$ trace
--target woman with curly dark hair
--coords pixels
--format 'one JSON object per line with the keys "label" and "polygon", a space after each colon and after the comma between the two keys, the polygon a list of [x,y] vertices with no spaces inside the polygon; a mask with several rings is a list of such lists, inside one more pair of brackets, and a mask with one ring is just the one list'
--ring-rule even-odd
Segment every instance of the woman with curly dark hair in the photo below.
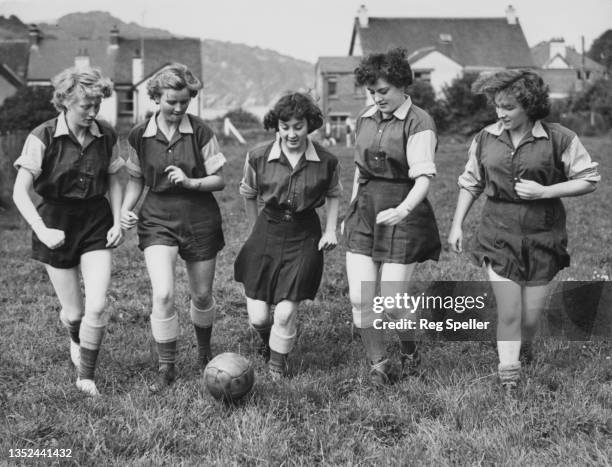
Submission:
{"label": "woman with curly dark hair", "polygon": [[[364,58],[355,72],[357,84],[364,85],[374,101],[356,120],[355,160],[356,166],[351,204],[343,226],[348,249],[346,258],[350,297],[353,309],[353,322],[360,332],[370,364],[370,377],[374,384],[389,384],[399,377],[397,369],[387,357],[384,336],[372,307],[378,287],[382,296],[394,296],[398,293],[405,293],[416,263],[439,259],[440,243],[437,225],[431,205],[426,198],[431,179],[437,173],[434,161],[437,139],[434,121],[425,111],[412,104],[407,88],[412,82],[412,72],[404,50],[397,49],[384,54],[373,54]],[[399,335],[401,342],[400,357],[402,365],[402,376],[418,374],[420,357],[410,331],[400,331]],[[404,313],[397,310],[388,310],[391,319],[402,319]]]}
{"label": "woman with curly dark hair", "polygon": [[600,178],[597,167],[574,132],[558,124],[541,121],[550,112],[548,89],[539,75],[530,70],[506,70],[479,78],[473,85],[473,92],[486,95],[495,104],[499,121],[485,128],[476,135],[469,149],[469,158],[464,172],[459,178],[460,191],[448,242],[452,251],[462,252],[462,224],[474,201],[483,191],[487,198],[482,214],[474,249],[470,253],[471,260],[478,266],[485,266],[496,299],[498,316],[497,343],[499,359],[498,374],[503,387],[509,395],[515,392],[520,376],[521,362],[527,364],[533,359],[532,342],[539,316],[545,304],[547,285],[559,270],[569,265],[565,212],[561,198],[581,195],[593,191]]}
{"label": "woman with curly dark hair", "polygon": [[[308,135],[323,125],[322,112],[308,95],[293,93],[281,98],[264,118],[264,128],[277,130],[277,139],[252,150],[246,158],[240,192],[245,199],[246,212],[252,229],[250,236],[242,248],[235,262],[235,279],[244,285],[250,324],[262,338],[258,352],[269,362],[270,374],[276,378],[287,374],[287,356],[296,341],[296,322],[298,305],[302,300],[314,298],[321,280],[323,268],[323,251],[331,250],[337,245],[336,230],[339,199],[341,192],[338,161],[336,157],[309,139]],[[325,203],[327,212],[326,227],[322,234],[319,218],[315,210]],[[258,214],[258,199],[263,203],[263,210]],[[275,306],[273,321],[271,315],[271,306]]]}

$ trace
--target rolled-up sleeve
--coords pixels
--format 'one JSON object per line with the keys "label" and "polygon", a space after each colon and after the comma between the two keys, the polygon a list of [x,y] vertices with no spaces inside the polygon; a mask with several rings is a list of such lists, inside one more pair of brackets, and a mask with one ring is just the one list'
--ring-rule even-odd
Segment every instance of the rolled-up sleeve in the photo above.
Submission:
{"label": "rolled-up sleeve", "polygon": [[458,185],[462,188],[468,190],[476,199],[480,196],[484,189],[484,182],[477,156],[477,147],[478,143],[475,138],[472,142],[468,151],[468,159],[463,173],[458,177]]}
{"label": "rolled-up sleeve", "polygon": [[599,182],[601,179],[598,169],[598,163],[592,161],[590,155],[577,136],[575,135],[570,144],[563,153],[561,157],[566,177],[570,180],[580,179],[595,183]]}
{"label": "rolled-up sleeve", "polygon": [[206,173],[209,175],[213,175],[221,169],[226,162],[226,159],[220,150],[220,146],[214,134],[207,143],[201,149],[201,153],[204,162]]}
{"label": "rolled-up sleeve", "polygon": [[44,154],[46,147],[44,143],[37,137],[31,134],[26,137],[26,139],[20,156],[15,161],[13,166],[17,169],[22,168],[30,172],[35,180],[39,177],[42,171],[42,165]]}
{"label": "rolled-up sleeve", "polygon": [[142,171],[140,161],[136,150],[128,143],[128,155],[127,160],[125,164],[127,171],[132,177],[137,178],[143,178]]}
{"label": "rolled-up sleeve", "polygon": [[118,172],[125,164],[124,160],[120,157],[120,149],[119,140],[113,145],[112,153],[109,165],[107,172],[110,174],[114,174]]}
{"label": "rolled-up sleeve", "polygon": [[249,154],[246,155],[244,169],[243,173],[243,177],[240,183],[239,191],[242,196],[248,199],[253,199],[257,198],[258,192],[256,188],[257,186],[257,177],[256,172],[250,163],[249,158]]}
{"label": "rolled-up sleeve", "polygon": [[338,163],[333,173],[331,181],[329,188],[326,193],[326,198],[338,198],[342,195],[343,189],[340,181],[339,172],[340,167]]}
{"label": "rolled-up sleeve", "polygon": [[406,150],[407,160],[409,168],[409,172],[408,176],[413,179],[423,175],[433,177],[436,173],[436,169],[434,161],[437,139],[435,132],[432,130],[424,130],[413,134],[408,137],[406,145]]}

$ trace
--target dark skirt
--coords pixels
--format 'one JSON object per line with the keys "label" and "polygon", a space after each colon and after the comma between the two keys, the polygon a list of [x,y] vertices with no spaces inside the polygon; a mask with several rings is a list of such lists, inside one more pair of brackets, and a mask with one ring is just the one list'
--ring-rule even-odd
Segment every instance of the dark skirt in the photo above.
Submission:
{"label": "dark skirt", "polygon": [[138,226],[139,248],[143,250],[149,246],[156,245],[178,246],[180,256],[186,261],[192,262],[209,260],[215,257],[225,244],[223,235],[221,214],[217,203],[212,193],[206,192],[191,191],[180,193],[157,193],[149,191],[140,211]]}
{"label": "dark skirt", "polygon": [[559,270],[570,265],[567,250],[567,239],[565,210],[560,199],[526,201],[517,203],[497,200],[488,198],[483,208],[482,217],[476,238],[470,253],[470,259],[477,265],[490,264],[494,272],[503,277],[521,283],[528,282],[534,285],[546,283],[553,279]]}
{"label": "dark skirt", "polygon": [[250,236],[239,253],[234,266],[235,280],[244,284],[245,293],[248,298],[264,301],[269,304],[276,304],[284,300],[297,302],[307,299],[314,299],[321,280],[323,269],[323,252],[318,250],[318,244],[321,237],[321,228],[318,216],[314,210],[287,216],[282,212],[264,208],[257,220]]}
{"label": "dark skirt", "polygon": [[36,209],[47,227],[64,231],[65,240],[63,245],[54,249],[50,249],[37,238],[36,234],[32,233],[32,258],[56,268],[67,269],[73,268],[80,264],[80,256],[87,252],[106,249],[107,233],[113,225],[113,218],[111,209],[106,197],[84,200],[69,200],[55,201],[43,199]]}
{"label": "dark skirt", "polygon": [[413,184],[405,181],[400,182],[378,179],[360,180],[357,195],[349,207],[345,222],[344,233],[348,249],[352,253],[360,254],[370,257],[377,262],[407,264],[429,260],[438,260],[441,250],[441,246],[438,229],[432,207],[427,199],[418,204],[403,221],[393,226],[376,224],[376,215],[383,210],[396,207],[405,199]]}

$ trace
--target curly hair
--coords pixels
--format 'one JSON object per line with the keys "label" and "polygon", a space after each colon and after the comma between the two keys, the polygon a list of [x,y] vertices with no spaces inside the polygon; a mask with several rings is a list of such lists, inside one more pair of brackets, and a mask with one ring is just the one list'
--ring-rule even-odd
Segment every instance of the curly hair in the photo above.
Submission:
{"label": "curly hair", "polygon": [[371,54],[362,59],[359,65],[354,71],[356,84],[360,86],[367,85],[374,85],[379,78],[383,79],[393,86],[400,88],[404,88],[412,84],[413,80],[413,74],[407,58],[407,53],[405,49],[397,48],[384,53]]}
{"label": "curly hair", "polygon": [[486,95],[490,102],[494,103],[495,98],[500,92],[514,96],[517,101],[524,109],[530,120],[534,121],[545,118],[550,112],[549,88],[538,74],[530,70],[505,70],[479,77],[472,85],[472,93]]}
{"label": "curly hair", "polygon": [[286,95],[280,98],[269,112],[264,116],[263,123],[265,130],[278,129],[279,121],[287,121],[292,118],[301,119],[306,119],[307,125],[308,133],[315,131],[323,125],[323,116],[321,111],[310,96],[304,93],[294,92]]}
{"label": "curly hair", "polygon": [[98,98],[107,98],[112,94],[113,84],[110,79],[103,76],[100,69],[89,67],[72,67],[62,71],[50,80],[54,89],[51,102],[58,111],[67,111],[66,104],[73,102],[76,98],[81,97],[93,99]]}
{"label": "curly hair", "polygon": [[153,100],[160,97],[163,93],[164,89],[182,90],[187,88],[191,98],[195,97],[202,86],[201,82],[191,71],[186,65],[179,63],[173,63],[158,71],[147,83],[147,90],[149,97]]}

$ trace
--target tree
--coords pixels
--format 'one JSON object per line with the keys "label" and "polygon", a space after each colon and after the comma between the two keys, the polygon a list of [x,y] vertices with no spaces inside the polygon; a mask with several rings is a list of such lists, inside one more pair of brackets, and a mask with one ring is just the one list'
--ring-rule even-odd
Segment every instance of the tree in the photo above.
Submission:
{"label": "tree", "polygon": [[414,104],[428,112],[434,120],[439,131],[443,131],[447,129],[448,122],[446,117],[447,113],[446,107],[443,101],[436,99],[435,91],[434,90],[430,83],[423,81],[416,81],[409,87],[408,92]]}
{"label": "tree", "polygon": [[33,86],[33,87],[26,86],[19,89],[16,94],[10,97],[6,98],[0,109],[0,128],[4,131],[25,130],[30,131],[41,123],[52,118],[58,113],[50,102],[52,95],[52,87]]}
{"label": "tree", "polygon": [[609,29],[597,38],[594,41],[590,49],[587,53],[588,57],[604,65],[608,70],[612,72],[612,29]]}
{"label": "tree", "polygon": [[489,105],[485,96],[472,93],[471,86],[478,77],[478,73],[466,73],[462,76],[454,79],[451,84],[443,88],[443,93],[445,98],[447,111],[447,118],[449,122],[449,128],[454,131],[468,135],[474,133],[497,119],[493,106]]}

